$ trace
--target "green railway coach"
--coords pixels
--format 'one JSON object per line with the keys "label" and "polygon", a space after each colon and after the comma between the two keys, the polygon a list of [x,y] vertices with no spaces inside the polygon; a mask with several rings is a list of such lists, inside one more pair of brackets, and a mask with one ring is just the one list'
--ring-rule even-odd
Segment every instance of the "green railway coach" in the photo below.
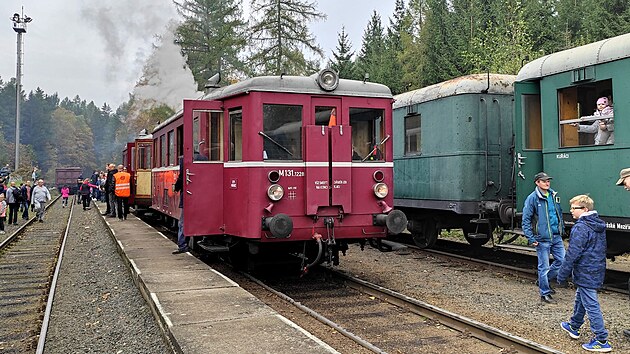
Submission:
{"label": "green railway coach", "polygon": [[[630,193],[615,185],[621,169],[630,167],[630,33],[608,39],[545,56],[526,64],[520,71],[514,84],[515,96],[515,150],[516,204],[518,211],[522,210],[524,200],[534,187],[533,177],[537,172],[544,171],[553,177],[552,187],[559,192],[566,222],[571,223],[568,200],[577,194],[588,194],[595,200],[595,207],[607,224],[608,255],[613,256],[630,251]],[[613,113],[605,118],[608,127],[612,126],[614,139],[595,141],[595,134],[580,132],[577,125],[590,126],[597,117],[593,117],[597,100],[603,96],[612,104]]]}
{"label": "green railway coach", "polygon": [[[435,242],[441,229],[462,228],[467,239],[471,244],[480,245],[485,243],[491,238],[494,227],[501,223],[500,214],[513,213],[514,193],[512,182],[513,160],[513,83],[515,77],[510,75],[481,74],[465,76],[399,95],[395,97],[393,117],[394,125],[394,173],[395,179],[394,204],[406,214],[409,221],[408,228],[419,247],[431,247]],[[507,217],[502,222],[509,222]]]}

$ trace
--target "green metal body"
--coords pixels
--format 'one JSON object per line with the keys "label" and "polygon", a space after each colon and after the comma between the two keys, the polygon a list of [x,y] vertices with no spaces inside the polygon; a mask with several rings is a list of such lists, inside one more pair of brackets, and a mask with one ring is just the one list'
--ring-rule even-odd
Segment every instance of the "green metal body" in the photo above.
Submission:
{"label": "green metal body", "polygon": [[[512,189],[511,178],[513,160],[509,150],[513,145],[513,101],[512,88],[513,76],[501,75],[472,75],[442,83],[442,92],[435,94],[436,85],[420,90],[426,90],[410,98],[410,93],[397,96],[393,114],[394,130],[394,202],[396,206],[404,209],[410,219],[414,220],[414,215],[424,219],[429,214],[436,219],[439,228],[463,228],[470,225],[470,219],[495,211],[500,200],[508,198]],[[421,115],[421,137],[420,152],[415,154],[405,153],[405,118],[414,115]],[[459,84],[457,89],[443,89]]]}

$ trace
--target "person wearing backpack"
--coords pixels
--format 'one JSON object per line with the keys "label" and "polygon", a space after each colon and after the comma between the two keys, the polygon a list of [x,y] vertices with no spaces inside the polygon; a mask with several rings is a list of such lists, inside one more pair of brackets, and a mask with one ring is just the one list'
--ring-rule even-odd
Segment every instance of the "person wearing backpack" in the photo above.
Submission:
{"label": "person wearing backpack", "polygon": [[15,181],[11,181],[9,187],[6,192],[6,199],[9,206],[9,210],[8,225],[17,225],[18,212],[21,202],[21,190],[15,186]]}

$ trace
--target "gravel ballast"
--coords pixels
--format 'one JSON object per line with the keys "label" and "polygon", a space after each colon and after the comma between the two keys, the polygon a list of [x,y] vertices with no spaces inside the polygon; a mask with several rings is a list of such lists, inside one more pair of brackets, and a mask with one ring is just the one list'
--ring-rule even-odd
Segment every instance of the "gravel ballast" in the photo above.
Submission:
{"label": "gravel ballast", "polygon": [[[172,353],[171,347],[165,341],[161,331],[148,306],[131,278],[131,275],[117,252],[110,234],[96,209],[84,211],[80,206],[75,206],[57,286],[45,348],[45,353]],[[111,222],[125,222],[112,218],[107,218]]]}

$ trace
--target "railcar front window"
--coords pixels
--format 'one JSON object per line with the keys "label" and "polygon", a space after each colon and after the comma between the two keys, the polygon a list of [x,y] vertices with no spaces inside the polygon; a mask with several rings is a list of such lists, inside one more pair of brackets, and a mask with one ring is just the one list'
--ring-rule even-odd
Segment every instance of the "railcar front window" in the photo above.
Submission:
{"label": "railcar front window", "polygon": [[149,169],[151,165],[151,152],[150,145],[146,145],[142,144],[138,146],[138,169]]}
{"label": "railcar front window", "polygon": [[522,96],[522,107],[523,121],[525,126],[524,129],[524,139],[525,149],[534,150],[542,150],[542,133],[540,101],[540,95],[534,94],[527,94]]}
{"label": "railcar front window", "polygon": [[569,147],[603,145],[614,145],[614,114],[612,84],[612,80],[604,80],[575,86],[558,90],[559,137],[560,147]]}
{"label": "railcar front window", "polygon": [[234,109],[229,111],[230,125],[230,142],[229,161],[238,161],[242,160],[242,111],[239,107],[239,109]]}
{"label": "railcar front window", "polygon": [[302,134],[302,106],[292,105],[279,105],[265,104],[263,107],[263,159],[268,160],[302,160],[302,144],[301,140]]}
{"label": "railcar front window", "polygon": [[384,119],[385,111],[382,109],[358,108],[350,108],[350,124],[352,127],[352,141],[353,155],[352,159],[355,161],[384,161],[386,152],[385,149],[385,144],[380,144],[385,140]]}
{"label": "railcar front window", "polygon": [[411,116],[405,117],[404,121],[405,127],[405,155],[416,155],[421,153],[421,115],[416,114]]}

